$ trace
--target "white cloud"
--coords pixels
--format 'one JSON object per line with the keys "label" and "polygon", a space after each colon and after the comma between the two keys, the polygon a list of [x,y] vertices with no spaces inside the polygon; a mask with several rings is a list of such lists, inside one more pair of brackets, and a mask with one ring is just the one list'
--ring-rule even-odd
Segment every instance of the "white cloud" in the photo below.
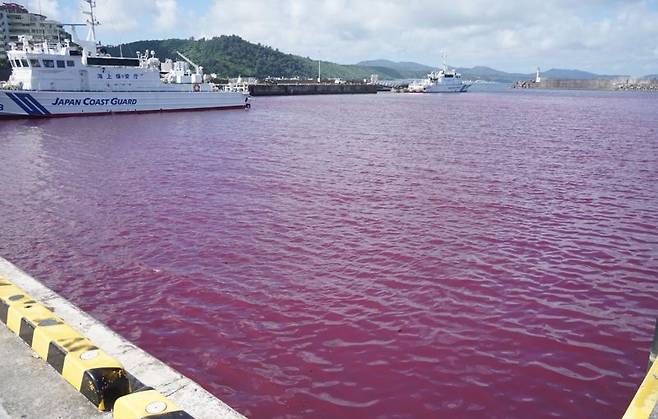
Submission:
{"label": "white cloud", "polygon": [[[417,61],[429,64],[439,64],[441,51],[447,49],[451,64],[464,66],[487,65],[509,71],[531,71],[537,64],[544,68],[557,67],[633,73],[658,71],[655,54],[658,31],[658,0],[534,0],[493,2],[489,0],[463,0],[450,2],[431,0],[253,0],[246,2],[231,0],[111,0],[98,0],[99,37],[109,43],[168,37],[209,37],[225,34],[237,34],[249,41],[263,43],[287,52],[345,63],[377,58]],[[66,18],[71,9],[79,10],[79,0],[41,0],[42,7],[55,17]]]}
{"label": "white cloud", "polygon": [[178,5],[176,0],[155,0],[156,17],[155,22],[158,29],[163,31],[167,31],[175,28],[178,22],[178,18],[179,14]]}
{"label": "white cloud", "polygon": [[49,19],[60,20],[64,17],[63,16],[59,7],[57,0],[41,0],[37,3],[37,7],[34,10],[37,12],[42,14],[48,17]]}
{"label": "white cloud", "polygon": [[[111,1],[98,1],[96,9],[97,18],[101,25],[100,31],[110,36],[129,33],[137,38],[140,33],[148,33],[159,32],[164,34],[175,32],[177,28],[179,10],[177,0],[113,0]],[[87,19],[81,13],[79,19]]]}
{"label": "white cloud", "polygon": [[[103,31],[117,32],[134,31],[138,31],[140,27],[139,22],[139,18],[143,16],[148,10],[148,6],[145,1],[127,0],[115,0],[111,1],[106,1],[98,2],[96,10],[97,17],[103,27]],[[147,3],[153,3],[152,1]]]}
{"label": "white cloud", "polygon": [[531,0],[519,2],[492,2],[488,0],[463,0],[456,2],[413,0],[403,2],[388,0],[320,0],[313,2],[294,0],[254,0],[246,7],[233,0],[215,0],[206,18],[200,18],[196,36],[211,36],[221,34],[237,34],[250,41],[263,43],[290,52],[346,63],[372,58],[386,58],[417,61],[438,65],[440,50],[448,50],[451,63],[462,65],[488,65],[507,70],[529,71],[538,64],[545,68],[556,67],[580,67],[600,71],[632,65],[646,67],[650,63],[629,61],[632,50],[646,49],[651,55],[655,45],[649,43],[656,36],[658,15],[646,1],[587,0],[576,2],[564,0]]}

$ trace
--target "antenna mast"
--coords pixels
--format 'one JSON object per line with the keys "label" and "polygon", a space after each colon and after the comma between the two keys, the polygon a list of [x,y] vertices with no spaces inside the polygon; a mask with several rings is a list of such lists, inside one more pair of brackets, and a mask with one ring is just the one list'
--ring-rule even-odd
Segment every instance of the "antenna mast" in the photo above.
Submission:
{"label": "antenna mast", "polygon": [[94,9],[96,6],[95,0],[82,0],[89,5],[89,11],[84,11],[82,12],[90,17],[86,21],[89,26],[89,31],[87,37],[87,41],[93,41],[96,45],[97,41],[95,29],[95,26],[100,24],[96,19],[94,13]]}

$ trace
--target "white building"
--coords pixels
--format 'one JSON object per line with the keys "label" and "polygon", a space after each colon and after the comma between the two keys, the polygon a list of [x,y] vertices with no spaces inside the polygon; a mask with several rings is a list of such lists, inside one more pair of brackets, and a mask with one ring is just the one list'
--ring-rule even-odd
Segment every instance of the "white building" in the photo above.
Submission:
{"label": "white building", "polygon": [[19,35],[29,35],[36,41],[41,41],[45,40],[52,44],[65,39],[70,39],[70,35],[65,31],[60,23],[48,19],[44,16],[39,14],[31,13],[24,7],[18,4],[12,3],[2,3],[0,6],[0,56],[4,56],[5,52],[9,49],[8,44],[12,42],[19,44]]}

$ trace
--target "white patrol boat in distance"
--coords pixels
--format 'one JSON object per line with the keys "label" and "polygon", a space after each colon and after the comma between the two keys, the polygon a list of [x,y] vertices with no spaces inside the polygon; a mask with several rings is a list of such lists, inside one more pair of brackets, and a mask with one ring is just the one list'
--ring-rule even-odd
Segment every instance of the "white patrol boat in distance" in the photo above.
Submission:
{"label": "white patrol boat in distance", "polygon": [[146,112],[246,108],[250,107],[248,93],[219,91],[213,84],[204,82],[203,69],[178,52],[183,61],[161,63],[153,51],[140,54],[135,58],[114,57],[107,55],[97,42],[95,33],[94,0],[83,0],[89,7],[87,26],[89,30],[86,41],[79,39],[73,26],[73,43],[67,41],[53,45],[42,43],[33,43],[30,36],[20,36],[22,46],[19,50],[14,43],[6,53],[13,71],[9,79],[0,90],[0,117],[43,117],[134,112]]}
{"label": "white patrol boat in distance", "polygon": [[446,57],[444,53],[444,62],[443,69],[438,71],[434,71],[427,75],[426,79],[419,81],[415,81],[409,84],[408,88],[408,92],[413,93],[458,93],[465,92],[473,84],[464,82],[460,73],[458,73],[453,69],[449,69],[445,61]]}

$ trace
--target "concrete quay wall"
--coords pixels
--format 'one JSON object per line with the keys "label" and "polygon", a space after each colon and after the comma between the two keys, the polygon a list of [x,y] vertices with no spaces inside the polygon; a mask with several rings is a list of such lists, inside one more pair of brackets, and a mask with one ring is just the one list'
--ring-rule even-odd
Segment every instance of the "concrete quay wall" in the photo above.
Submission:
{"label": "concrete quay wall", "polygon": [[377,85],[357,84],[257,84],[248,86],[251,96],[276,96],[299,95],[312,95],[335,94],[376,94],[378,90]]}
{"label": "concrete quay wall", "polygon": [[[123,338],[32,277],[1,257],[0,259],[0,296],[0,328],[6,328],[0,336],[0,354],[16,353],[16,359],[7,357],[0,364],[0,419],[6,417],[48,417],[33,409],[40,406],[63,406],[57,417],[109,417],[109,413],[91,413],[94,402],[90,403],[80,395],[86,393],[87,386],[72,387],[68,367],[97,362],[118,363],[131,382],[129,394],[122,392],[114,405],[113,418],[134,417],[124,414],[152,398],[157,402],[148,404],[160,408],[168,406],[163,401],[170,401],[180,410],[173,412],[174,417],[202,419],[244,419],[244,417],[191,380]],[[63,370],[52,367],[50,349],[59,347],[52,342],[62,343],[58,332],[44,331],[48,328],[64,328],[77,336],[71,347],[63,346],[68,351],[65,356]],[[24,394],[16,393],[13,383],[20,381],[31,382],[21,377],[31,377],[32,381],[46,383],[59,391],[50,391],[46,388]],[[47,362],[43,362],[43,357],[36,347],[38,342],[50,342]],[[94,342],[87,351],[81,354],[78,360],[76,351],[87,341]],[[21,356],[33,358],[29,360],[17,359]],[[86,370],[84,377],[96,370]],[[148,390],[142,386],[148,386],[154,390]],[[98,409],[105,409],[97,403]]]}

